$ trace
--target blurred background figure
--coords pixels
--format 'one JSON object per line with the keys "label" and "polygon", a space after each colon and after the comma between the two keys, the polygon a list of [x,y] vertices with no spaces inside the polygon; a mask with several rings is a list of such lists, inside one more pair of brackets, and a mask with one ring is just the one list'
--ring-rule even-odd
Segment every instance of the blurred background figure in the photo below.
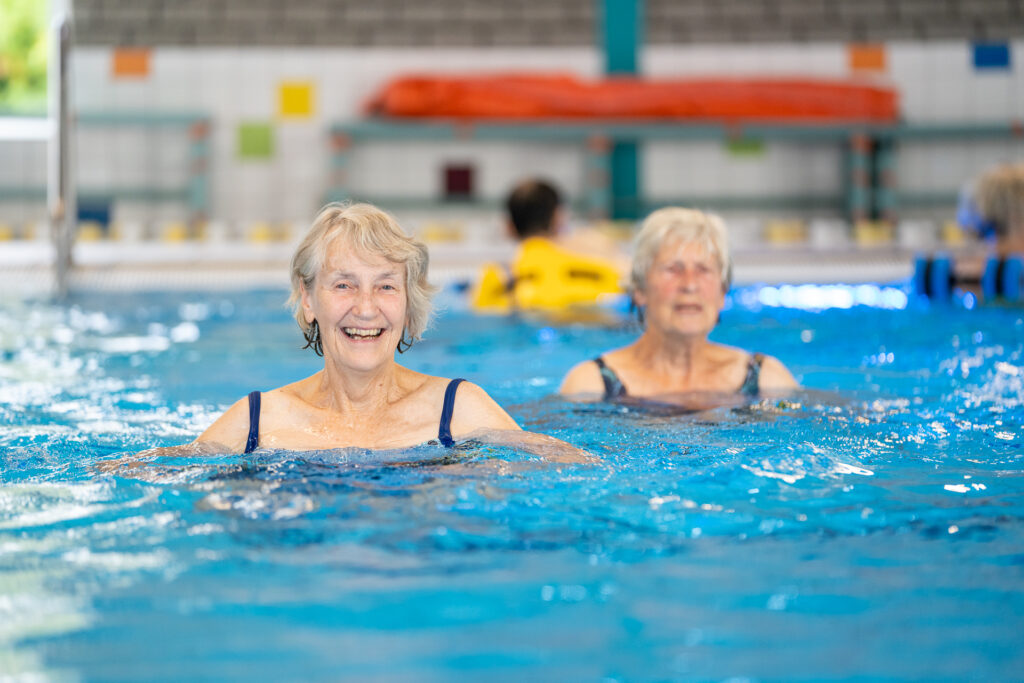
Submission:
{"label": "blurred background figure", "polygon": [[962,225],[977,232],[981,237],[995,239],[996,251],[1002,255],[1024,251],[1024,163],[1008,164],[993,167],[979,176],[972,189],[964,193],[958,217]]}
{"label": "blurred background figure", "polygon": [[653,212],[644,222],[637,239],[631,277],[631,291],[634,302],[641,311],[645,329],[638,341],[577,365],[566,375],[560,390],[563,395],[601,397],[605,399],[656,398],[695,407],[710,405],[709,396],[716,394],[756,396],[762,392],[791,389],[798,385],[786,367],[773,357],[711,342],[707,337],[718,323],[731,280],[730,250],[724,221],[719,216],[685,208],[666,208]]}
{"label": "blurred background figure", "polygon": [[472,294],[471,303],[477,311],[504,313],[514,310],[524,310],[560,313],[574,308],[594,306],[606,298],[621,294],[625,257],[619,254],[614,243],[591,229],[572,239],[565,238],[566,213],[560,194],[553,184],[542,179],[530,178],[518,183],[506,200],[508,234],[518,243],[516,254],[510,266],[492,263],[484,265]]}
{"label": "blurred background figure", "polygon": [[1013,301],[1020,300],[1024,265],[1024,164],[1004,163],[990,168],[979,175],[960,192],[956,221],[974,240],[972,247],[952,255],[943,253],[928,257],[918,257],[914,280],[916,291],[946,299],[954,287],[984,299],[1005,298]]}

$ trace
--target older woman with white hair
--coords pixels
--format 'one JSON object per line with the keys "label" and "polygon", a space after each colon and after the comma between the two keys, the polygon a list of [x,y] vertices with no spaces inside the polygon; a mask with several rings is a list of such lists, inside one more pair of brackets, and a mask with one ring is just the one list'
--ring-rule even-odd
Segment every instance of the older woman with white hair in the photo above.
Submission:
{"label": "older woman with white hair", "polygon": [[467,381],[425,375],[395,363],[395,353],[405,351],[425,331],[431,311],[430,302],[435,289],[427,282],[428,252],[423,244],[407,236],[391,216],[370,204],[333,205],[323,208],[294,254],[291,270],[291,306],[309,347],[325,360],[323,369],[304,379],[267,392],[255,391],[233,405],[189,446],[193,451],[250,452],[258,448],[309,450],[341,448],[398,449],[435,441],[444,447],[469,437],[519,447],[555,460],[582,461],[586,454],[554,438],[525,432],[483,389]]}
{"label": "older woman with white hair", "polygon": [[776,358],[711,342],[707,336],[717,324],[731,280],[731,262],[725,225],[720,217],[696,210],[672,207],[655,211],[645,220],[637,237],[631,274],[632,296],[645,324],[644,333],[633,343],[577,365],[566,375],[559,392],[564,395],[600,395],[606,400],[626,397],[653,398],[698,392],[755,395],[761,392],[793,388],[798,385],[789,371]]}

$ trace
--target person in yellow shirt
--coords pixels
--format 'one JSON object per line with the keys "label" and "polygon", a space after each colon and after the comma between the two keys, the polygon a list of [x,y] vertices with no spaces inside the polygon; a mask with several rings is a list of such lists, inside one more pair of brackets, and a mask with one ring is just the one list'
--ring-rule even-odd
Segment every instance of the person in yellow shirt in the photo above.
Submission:
{"label": "person in yellow shirt", "polygon": [[621,270],[612,259],[599,257],[566,247],[558,237],[559,228],[564,222],[564,211],[558,190],[548,182],[537,179],[528,179],[518,184],[507,198],[508,223],[510,232],[519,243],[515,257],[509,267],[492,263],[486,264],[472,294],[471,304],[478,312],[505,313],[518,310],[551,314],[559,314],[599,306],[605,299],[623,294]]}

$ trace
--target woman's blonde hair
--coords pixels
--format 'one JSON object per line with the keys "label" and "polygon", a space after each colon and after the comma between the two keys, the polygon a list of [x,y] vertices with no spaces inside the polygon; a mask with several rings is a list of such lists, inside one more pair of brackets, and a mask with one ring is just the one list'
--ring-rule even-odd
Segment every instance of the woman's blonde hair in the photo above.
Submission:
{"label": "woman's blonde hair", "polygon": [[687,208],[669,207],[654,211],[644,221],[634,243],[634,253],[631,272],[631,286],[633,291],[643,291],[646,285],[647,276],[660,250],[668,243],[694,243],[701,246],[716,259],[720,268],[723,289],[728,291],[732,277],[732,264],[726,227],[722,218],[718,215]]}
{"label": "woman's blonde hair", "polygon": [[431,299],[438,289],[427,281],[429,256],[426,245],[406,235],[392,215],[372,205],[363,203],[347,205],[332,202],[320,210],[308,232],[294,253],[291,263],[291,294],[288,302],[303,333],[310,341],[311,325],[305,319],[301,303],[301,286],[311,292],[316,277],[325,263],[328,250],[335,241],[340,239],[357,252],[383,257],[393,263],[404,265],[406,277],[407,309],[404,333],[410,336],[409,342],[420,339],[431,318]]}
{"label": "woman's blonde hair", "polygon": [[1001,237],[1024,236],[1024,164],[1003,164],[987,171],[978,179],[975,194],[977,206],[983,217],[995,225],[997,234]]}

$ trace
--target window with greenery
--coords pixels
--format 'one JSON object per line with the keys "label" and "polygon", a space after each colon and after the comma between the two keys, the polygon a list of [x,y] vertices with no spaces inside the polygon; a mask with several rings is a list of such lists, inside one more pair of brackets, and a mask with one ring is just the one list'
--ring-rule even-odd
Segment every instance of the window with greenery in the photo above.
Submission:
{"label": "window with greenery", "polygon": [[49,5],[46,0],[0,0],[0,114],[43,115],[46,111]]}

